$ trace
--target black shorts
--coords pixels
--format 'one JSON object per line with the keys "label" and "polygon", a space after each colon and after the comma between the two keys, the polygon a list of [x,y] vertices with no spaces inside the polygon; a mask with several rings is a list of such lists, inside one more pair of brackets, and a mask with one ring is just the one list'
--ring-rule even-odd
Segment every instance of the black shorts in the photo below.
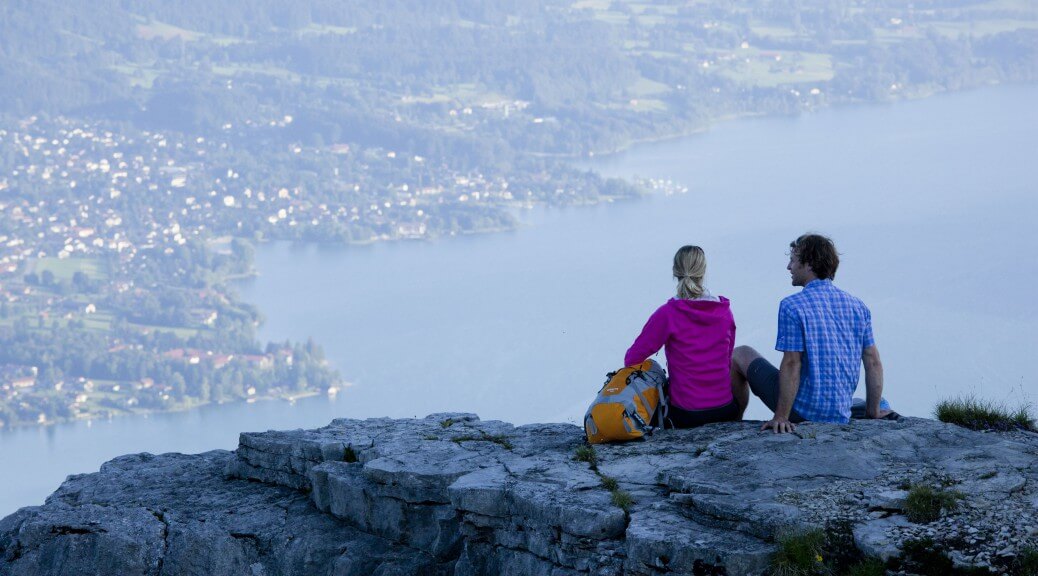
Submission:
{"label": "black shorts", "polygon": [[700,410],[689,410],[683,409],[673,404],[668,405],[666,428],[692,428],[715,422],[741,421],[741,411],[734,400],[728,404],[720,407]]}
{"label": "black shorts", "polygon": [[[761,399],[766,406],[774,412],[776,408],[779,395],[779,369],[762,357],[756,359],[749,365],[746,376],[750,388],[754,395]],[[790,422],[797,423],[805,420],[792,408],[789,417]]]}

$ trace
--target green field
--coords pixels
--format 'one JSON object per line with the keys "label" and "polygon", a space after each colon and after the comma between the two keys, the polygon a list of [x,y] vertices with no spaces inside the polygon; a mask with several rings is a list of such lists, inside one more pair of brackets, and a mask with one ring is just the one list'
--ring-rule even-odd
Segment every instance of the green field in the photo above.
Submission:
{"label": "green field", "polygon": [[71,258],[61,259],[53,257],[39,258],[29,264],[29,269],[39,275],[48,270],[53,274],[57,280],[70,281],[76,271],[82,271],[92,280],[104,281],[108,279],[108,275],[101,260],[93,258]]}
{"label": "green field", "polygon": [[791,28],[774,25],[755,24],[750,27],[753,34],[757,36],[766,37],[774,39],[779,39],[788,40],[797,38],[799,36],[796,31]]}
{"label": "green field", "polygon": [[598,11],[607,11],[612,3],[612,0],[579,0],[571,5],[572,8],[577,10],[584,9],[590,9]]}
{"label": "green field", "polygon": [[[732,80],[743,84],[764,87],[774,87],[787,84],[820,83],[832,80],[834,73],[831,56],[827,54],[777,51],[764,52],[752,48],[737,51],[738,59],[719,62],[711,68]],[[776,59],[773,55],[780,57]]]}
{"label": "green field", "polygon": [[642,98],[655,95],[664,94],[670,92],[670,87],[663,83],[644,78],[639,78],[635,83],[628,87],[628,91],[633,97]]}
{"label": "green field", "polygon": [[628,15],[619,12],[604,10],[596,10],[594,18],[597,20],[611,24],[621,25],[625,25],[628,23],[629,19]]}
{"label": "green field", "polygon": [[983,4],[966,7],[965,10],[972,11],[1013,11],[1018,12],[1022,15],[1028,15],[1033,19],[1036,15],[1036,9],[1033,0],[993,0]]}
{"label": "green field", "polygon": [[135,32],[138,37],[148,40],[158,38],[166,40],[177,38],[187,41],[197,41],[205,35],[164,23],[156,21],[146,23],[137,25]]}
{"label": "green field", "polygon": [[87,330],[104,333],[111,331],[111,325],[115,318],[110,312],[100,312],[94,313],[96,314],[85,315],[82,319]]}
{"label": "green field", "polygon": [[212,65],[211,70],[215,75],[233,78],[245,74],[265,75],[282,79],[299,85],[305,80],[315,86],[323,88],[333,85],[343,87],[353,87],[359,83],[355,80],[347,78],[311,75],[303,75],[288,69],[276,66],[261,64],[231,64],[227,65]]}
{"label": "green field", "polygon": [[114,65],[109,68],[126,76],[130,86],[148,89],[152,88],[155,80],[159,76],[159,72],[152,68],[130,64]]}
{"label": "green field", "polygon": [[497,93],[488,91],[473,83],[457,84],[437,87],[433,89],[432,93],[401,96],[401,104],[423,104],[450,103],[454,102],[464,105],[473,106],[504,101],[509,101],[513,99]]}
{"label": "green field", "polygon": [[183,327],[176,327],[157,325],[152,325],[132,323],[128,323],[128,326],[135,328],[156,332],[170,332],[181,338],[191,338],[196,336],[204,330],[200,329]]}
{"label": "green field", "polygon": [[962,35],[972,35],[978,37],[986,36],[1018,30],[1031,30],[1038,29],[1038,20],[1032,21],[1006,20],[985,20],[976,22],[934,22],[927,24],[944,36],[956,38]]}
{"label": "green field", "polygon": [[666,112],[668,108],[664,101],[656,99],[637,99],[635,104],[631,105],[633,109],[639,112]]}
{"label": "green field", "polygon": [[306,34],[325,35],[323,34],[350,35],[356,33],[357,28],[337,26],[324,24],[311,23],[310,25],[300,30],[301,33]]}

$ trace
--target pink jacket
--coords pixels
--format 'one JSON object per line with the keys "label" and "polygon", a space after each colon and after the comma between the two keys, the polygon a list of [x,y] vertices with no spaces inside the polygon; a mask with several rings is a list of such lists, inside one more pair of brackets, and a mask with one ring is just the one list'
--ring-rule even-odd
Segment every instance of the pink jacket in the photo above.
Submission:
{"label": "pink jacket", "polygon": [[689,410],[716,408],[730,403],[733,399],[730,382],[731,355],[734,347],[736,327],[728,299],[720,296],[719,301],[671,299],[652,314],[638,337],[626,353],[624,363],[628,366],[642,362],[664,346],[669,374],[669,393],[671,402],[681,408]]}

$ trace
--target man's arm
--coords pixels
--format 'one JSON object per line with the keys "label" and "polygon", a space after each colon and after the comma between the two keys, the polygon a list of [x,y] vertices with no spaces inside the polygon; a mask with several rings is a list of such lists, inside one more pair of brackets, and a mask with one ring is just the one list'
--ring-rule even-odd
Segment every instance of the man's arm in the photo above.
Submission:
{"label": "man's arm", "polygon": [[774,416],[771,420],[762,425],[761,430],[770,428],[776,433],[783,433],[795,431],[796,426],[788,420],[799,388],[802,357],[802,353],[785,351],[779,369],[779,395]]}
{"label": "man's arm", "polygon": [[880,405],[884,382],[883,369],[878,350],[874,344],[864,349],[862,355],[866,378],[866,414],[868,418],[883,418],[892,412],[889,410],[881,410]]}

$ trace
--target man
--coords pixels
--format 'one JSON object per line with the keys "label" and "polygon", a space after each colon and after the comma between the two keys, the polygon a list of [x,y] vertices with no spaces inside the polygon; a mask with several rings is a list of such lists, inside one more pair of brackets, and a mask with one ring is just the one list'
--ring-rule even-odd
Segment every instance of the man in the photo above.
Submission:
{"label": "man", "polygon": [[840,260],[832,240],[821,235],[804,234],[791,243],[788,266],[793,285],[803,287],[801,292],[783,299],[779,308],[776,350],[784,352],[781,364],[777,369],[750,346],[740,346],[733,351],[732,376],[733,392],[743,407],[748,401],[747,385],[774,413],[774,417],[760,428],[778,433],[794,432],[797,423],[805,420],[844,423],[849,422],[853,394],[858,382],[861,364],[864,363],[866,376],[866,417],[871,418],[886,418],[894,413],[881,407],[883,372],[878,350],[873,339],[870,311],[860,300],[833,286],[833,280]]}

